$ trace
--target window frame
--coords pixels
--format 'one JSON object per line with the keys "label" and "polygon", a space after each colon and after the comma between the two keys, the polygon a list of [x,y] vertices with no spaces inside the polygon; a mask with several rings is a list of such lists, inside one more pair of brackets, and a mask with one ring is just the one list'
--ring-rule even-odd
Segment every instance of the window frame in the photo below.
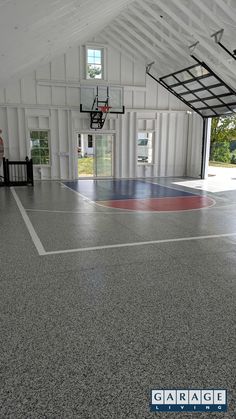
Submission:
{"label": "window frame", "polygon": [[[31,134],[33,132],[46,132],[48,133],[47,138],[48,143],[48,147],[39,147],[39,149],[48,149],[49,153],[48,154],[49,159],[49,163],[35,163],[33,162],[34,166],[39,166],[50,167],[51,165],[51,157],[50,140],[50,130],[48,129],[40,129],[30,128],[29,131],[29,139],[30,145],[29,143],[30,149],[30,155],[33,161],[34,158],[32,155],[32,150],[31,143],[32,139]],[[40,154],[40,161],[42,157]],[[41,138],[38,139],[41,140]]]}
{"label": "window frame", "polygon": [[[93,43],[95,44],[86,44],[85,47],[85,77],[86,81],[98,83],[102,81],[106,80],[106,67],[107,69],[106,60],[107,55],[106,51],[106,47],[104,45]],[[88,64],[89,66],[88,59],[88,50],[100,50],[101,52],[101,78],[89,78],[88,75]]]}
{"label": "window frame", "polygon": [[[136,162],[138,166],[150,166],[154,165],[154,144],[155,132],[152,130],[142,130],[142,129],[137,131],[136,140]],[[151,162],[141,161],[138,160],[138,147],[139,147],[138,143],[139,139],[138,137],[139,133],[147,134],[151,134],[151,145],[152,155]],[[144,145],[143,147],[145,147]]]}

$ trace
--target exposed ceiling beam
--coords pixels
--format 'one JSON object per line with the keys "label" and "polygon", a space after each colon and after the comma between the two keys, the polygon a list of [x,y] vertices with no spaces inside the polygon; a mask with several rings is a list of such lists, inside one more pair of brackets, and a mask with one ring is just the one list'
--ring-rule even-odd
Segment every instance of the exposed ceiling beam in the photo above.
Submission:
{"label": "exposed ceiling beam", "polygon": [[[157,59],[159,63],[161,58],[155,51],[150,49],[150,45],[146,50],[146,46],[141,46],[139,42],[136,41],[128,35],[123,32],[125,31],[121,31],[118,27],[113,24],[112,27],[109,27],[110,33],[114,33],[115,31],[115,36],[119,39],[124,39],[122,40],[126,43],[127,42],[131,44],[136,50],[138,50],[140,55],[145,57],[146,60],[147,58],[147,63],[153,60],[153,59]],[[148,52],[148,55],[145,53]]]}
{"label": "exposed ceiling beam", "polygon": [[[185,5],[182,1],[183,0],[179,0],[176,5],[178,9],[185,13],[185,14],[190,20],[192,24],[194,22],[200,29],[203,36],[209,37],[210,35],[209,31],[205,24],[203,23],[201,19],[199,19],[196,15],[191,9],[191,2],[188,3],[188,6]],[[193,26],[192,25],[190,26],[189,24],[189,31],[191,31],[193,30]],[[170,0],[169,3],[176,4],[175,0],[174,1]],[[197,30],[195,29],[194,29],[195,31]]]}
{"label": "exposed ceiling beam", "polygon": [[[192,34],[194,35],[195,41],[198,40],[201,46],[205,48],[219,63],[219,52],[212,46],[201,36],[197,34],[193,27],[191,29]],[[160,0],[159,1],[162,8],[172,19],[186,30],[190,30],[188,25],[174,12],[168,7],[164,1]],[[233,74],[235,77],[235,71],[236,67],[233,62],[232,64],[228,63],[229,62],[225,60],[221,61],[223,66],[229,69]],[[178,1],[178,6],[181,10],[185,10],[185,6],[184,8]],[[168,5],[170,4],[170,0],[169,0]]]}
{"label": "exposed ceiling beam", "polygon": [[[140,6],[141,7],[144,3],[145,5],[145,9],[143,9],[143,13],[147,14],[147,11],[151,18],[152,17],[153,17],[159,22],[167,28],[169,32],[175,36],[183,45],[184,41],[183,50],[183,51],[189,51],[188,47],[190,43],[194,40],[193,36],[189,32],[188,35],[187,35],[182,32],[177,31],[166,19],[160,17],[160,15],[148,5],[146,1],[140,0],[136,0],[136,1]],[[206,61],[208,60],[208,55],[203,52],[203,54],[201,51],[201,56],[200,58]],[[188,63],[191,64],[191,60],[190,52],[188,55],[187,52],[186,52],[186,56],[188,56]],[[190,28],[186,26],[185,29],[186,32],[190,30]],[[180,29],[183,29],[182,25]],[[231,82],[232,84],[232,80],[231,78]],[[225,71],[227,71],[226,68]]]}
{"label": "exposed ceiling beam", "polygon": [[215,26],[216,29],[218,29],[222,28],[222,23],[215,14],[213,14],[212,10],[209,9],[209,2],[207,7],[205,0],[192,0],[196,7],[197,6],[201,12],[202,10],[208,18],[212,21]]}
{"label": "exposed ceiling beam", "polygon": [[[144,56],[146,55],[140,56],[140,55],[139,51],[134,53],[134,49],[130,47],[127,46],[127,44],[116,37],[112,37],[114,36],[109,31],[105,29],[102,33],[99,34],[99,38],[101,38],[103,42],[108,44],[109,45],[110,45],[120,52],[121,52],[121,54],[126,56],[130,61],[137,62],[143,64],[145,68],[147,64],[150,60],[150,57]],[[160,65],[158,69],[158,65],[154,63],[153,67],[158,74],[159,69],[161,68],[163,72],[163,69]]]}
{"label": "exposed ceiling beam", "polygon": [[115,42],[110,39],[107,39],[106,34],[107,33],[103,34],[100,33],[99,36],[99,41],[101,41],[105,46],[112,47],[117,51],[120,53],[131,62],[133,62],[137,61],[137,57],[134,55],[131,56],[129,52],[122,47],[121,46],[119,43]]}
{"label": "exposed ceiling beam", "polygon": [[[156,11],[151,8],[147,3],[147,0],[136,0],[136,3],[138,3],[141,9],[141,13],[148,19],[153,18],[162,25],[176,38],[183,44],[184,41],[183,51],[188,51],[188,47],[189,43],[193,41],[193,39],[192,35],[186,35],[174,29],[173,24],[171,27],[171,21],[170,23],[165,19],[160,17],[160,14]],[[232,78],[232,72],[225,68],[222,71],[224,70],[225,77],[227,82],[233,87],[235,83],[234,78]],[[208,54],[205,53],[201,51],[201,55],[199,58],[206,62],[208,61]],[[188,62],[191,66],[191,61],[192,61],[191,57],[186,52],[186,56],[188,56],[189,57]],[[219,65],[219,69],[221,72],[221,65]],[[212,10],[210,13],[212,17]],[[214,14],[212,19],[214,20]],[[144,6],[145,4],[145,9],[143,8]],[[197,3],[198,0],[196,0]]]}
{"label": "exposed ceiling beam", "polygon": [[221,9],[233,22],[235,25],[236,17],[236,11],[233,10],[233,8],[230,8],[227,3],[226,3],[221,0],[215,0],[215,1]]}
{"label": "exposed ceiling beam", "polygon": [[[110,39],[113,44],[120,44],[122,47],[121,52],[123,49],[123,47],[131,60],[131,57],[142,63],[146,66],[151,60],[150,59],[145,53],[144,51],[142,55],[140,55],[140,51],[135,48],[132,46],[128,45],[127,41],[122,40],[122,39],[115,34],[112,34],[108,28],[106,28],[102,33],[105,37],[106,41],[110,42]],[[159,65],[159,61],[158,64],[154,65],[155,70],[158,71],[160,70],[165,72],[165,70],[163,70],[163,66]]]}
{"label": "exposed ceiling beam", "polygon": [[184,33],[182,32],[177,31],[170,23],[163,18],[161,18],[159,14],[144,0],[136,0],[136,3],[140,6],[141,10],[144,14],[149,13],[151,19],[152,17],[164,27],[167,29],[170,34],[174,35],[177,39],[181,40],[182,45],[183,44],[183,40],[186,46],[192,41],[192,38],[190,34],[189,35],[189,30]]}
{"label": "exposed ceiling beam", "polygon": [[[180,60],[176,60],[176,51],[180,52],[179,53],[178,57],[179,57],[181,61],[181,57],[184,57],[189,59],[189,55],[185,54],[184,50],[177,44],[173,38],[171,38],[162,31],[158,29],[158,27],[147,18],[147,16],[142,13],[136,8],[133,8],[128,10],[126,16],[128,15],[132,22],[134,23],[135,21],[135,17],[137,17],[146,25],[148,29],[146,29],[143,27],[141,28],[142,32],[145,29],[145,33],[150,36],[151,35],[152,37],[155,33],[159,35],[166,43],[162,43],[156,39],[155,38],[155,43],[160,46],[160,48],[164,50],[166,54],[173,57],[175,61],[179,61]],[[165,44],[169,44],[171,46],[172,50],[170,50],[168,45]],[[141,30],[139,26],[138,26],[137,30]],[[131,18],[130,13],[132,13],[132,17]],[[171,51],[175,50],[175,52]]]}
{"label": "exposed ceiling beam", "polygon": [[[163,57],[162,53],[160,51],[160,54],[153,44],[156,42],[154,41],[148,41],[144,38],[138,33],[128,24],[128,25],[123,22],[124,21],[118,20],[120,21],[116,21],[116,24],[124,29],[123,33],[125,31],[132,35],[135,39],[137,39],[143,44],[145,48],[150,51],[150,57],[152,57],[152,56],[157,58],[167,65],[169,65],[169,61]],[[141,34],[142,30],[140,27],[140,32]],[[152,46],[151,44],[152,42]]]}
{"label": "exposed ceiling beam", "polygon": [[[117,44],[117,43],[121,45],[130,57],[134,57],[135,56],[140,57],[140,52],[135,48],[132,46],[131,46],[124,40],[119,37],[119,38],[114,34],[111,32],[109,28],[105,28],[102,32],[101,35],[106,37],[107,42],[110,38],[112,41],[112,42]],[[151,59],[144,55],[143,57],[148,61],[149,59]],[[100,34],[99,35],[100,37]]]}
{"label": "exposed ceiling beam", "polygon": [[140,61],[145,65],[146,63],[145,59],[142,56],[140,59],[140,54],[135,54],[133,49],[130,48],[126,45],[121,42],[115,38],[114,38],[105,30],[99,34],[99,39],[101,39],[104,44],[108,43],[107,44],[113,47],[117,50],[128,59],[132,62],[135,61],[135,62]]}

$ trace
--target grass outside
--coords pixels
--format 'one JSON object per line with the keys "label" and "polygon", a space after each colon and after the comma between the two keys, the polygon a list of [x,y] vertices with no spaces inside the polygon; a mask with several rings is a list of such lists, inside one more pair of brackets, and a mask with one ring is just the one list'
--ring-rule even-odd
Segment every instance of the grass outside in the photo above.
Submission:
{"label": "grass outside", "polygon": [[217,161],[209,161],[209,166],[219,167],[228,168],[236,168],[236,164],[225,163]]}
{"label": "grass outside", "polygon": [[[78,176],[83,177],[89,176],[93,176],[94,174],[94,168],[93,170],[94,162],[94,157],[85,157],[83,158],[78,158]],[[109,157],[102,157],[102,159],[98,159],[99,171],[98,176],[112,176],[111,171],[111,156],[107,156]]]}
{"label": "grass outside", "polygon": [[81,176],[93,176],[93,162],[94,158],[92,157],[87,157],[85,158],[79,158],[78,161],[78,175]]}

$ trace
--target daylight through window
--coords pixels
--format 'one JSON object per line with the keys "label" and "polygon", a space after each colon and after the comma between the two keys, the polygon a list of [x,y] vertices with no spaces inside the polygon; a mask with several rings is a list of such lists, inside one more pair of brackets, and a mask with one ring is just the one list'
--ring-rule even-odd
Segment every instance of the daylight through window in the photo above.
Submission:
{"label": "daylight through window", "polygon": [[137,160],[138,164],[151,164],[153,159],[153,143],[152,132],[138,132],[137,145],[137,149],[138,151],[137,156]]}
{"label": "daylight through window", "polygon": [[34,164],[50,165],[50,162],[49,141],[48,136],[49,138],[49,132],[47,131],[30,131],[30,138],[31,156]]}
{"label": "daylight through window", "polygon": [[90,79],[102,79],[103,77],[103,49],[100,48],[96,49],[88,48],[87,51],[87,78]]}

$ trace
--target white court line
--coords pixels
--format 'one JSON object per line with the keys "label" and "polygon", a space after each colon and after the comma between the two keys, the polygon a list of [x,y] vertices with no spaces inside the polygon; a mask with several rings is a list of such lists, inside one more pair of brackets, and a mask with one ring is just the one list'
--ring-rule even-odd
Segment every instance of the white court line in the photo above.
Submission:
{"label": "white court line", "polygon": [[64,184],[65,183],[61,182],[59,183],[65,188],[66,188],[71,191],[83,198],[84,201],[94,206],[98,205],[96,203],[96,202],[91,200],[84,195],[77,191]]}
{"label": "white court line", "polygon": [[95,211],[73,211],[67,210],[69,211],[61,210],[55,210],[37,209],[32,209],[26,208],[25,210],[28,212],[39,212],[54,213],[71,214],[89,214],[87,215],[93,214],[91,215],[98,214],[114,214],[114,212]]}
{"label": "white court line", "polygon": [[[112,215],[124,215],[129,214],[127,215],[132,215],[139,214],[137,215],[147,214],[156,215],[162,213],[178,212],[191,211],[200,210],[198,209],[191,210],[173,211],[151,211],[145,210],[147,211],[139,210],[134,211],[132,210],[126,210],[115,208],[114,207],[112,211],[82,211],[58,210],[36,209],[26,208],[25,211],[30,212],[41,212],[52,213],[73,214],[95,215],[99,214]],[[200,209],[211,209],[217,210],[234,207],[236,206],[236,201],[235,203],[223,205],[217,205],[215,204],[209,207],[205,207]],[[224,198],[221,199],[224,200]]]}
{"label": "white court line", "polygon": [[155,210],[151,211],[143,210],[124,210],[116,208],[115,207],[113,211],[73,211],[67,210],[69,211],[61,210],[54,210],[38,209],[34,209],[26,208],[25,211],[30,212],[56,213],[61,214],[72,214],[93,215],[141,215],[146,214],[153,215],[166,214],[180,212],[185,212],[210,209],[214,206],[213,210],[214,209],[229,208],[233,206],[236,206],[236,202],[235,204],[232,204],[224,206],[217,206],[213,205],[208,207],[198,208],[190,210],[189,209],[185,210],[171,211],[159,211]]}
{"label": "white court line", "polygon": [[91,251],[108,249],[119,248],[130,247],[148,245],[157,244],[168,243],[177,242],[192,241],[197,240],[210,239],[226,237],[236,236],[236,232],[234,233],[229,233],[217,235],[198,236],[194,237],[188,237],[169,239],[156,240],[141,242],[126,243],[110,245],[106,245],[74,249],[62,250],[45,252],[44,256],[45,255],[64,254],[69,253],[80,252]]}
{"label": "white court line", "polygon": [[15,190],[14,187],[11,187],[10,189],[13,196],[24,221],[32,240],[40,256],[45,255],[46,253],[44,248],[32,224]]}
{"label": "white court line", "polygon": [[[118,209],[114,208],[114,211],[106,212],[108,211],[69,211],[55,210],[35,209],[24,209],[28,212],[40,212],[53,213],[72,214],[94,215],[125,215],[129,214],[130,215],[135,215],[137,212],[140,216],[144,213],[151,214],[156,214],[161,212],[162,211],[148,211],[136,210],[135,212],[132,210],[127,210],[126,213],[123,209],[123,212]],[[164,211],[162,212],[167,212],[168,211]]]}

